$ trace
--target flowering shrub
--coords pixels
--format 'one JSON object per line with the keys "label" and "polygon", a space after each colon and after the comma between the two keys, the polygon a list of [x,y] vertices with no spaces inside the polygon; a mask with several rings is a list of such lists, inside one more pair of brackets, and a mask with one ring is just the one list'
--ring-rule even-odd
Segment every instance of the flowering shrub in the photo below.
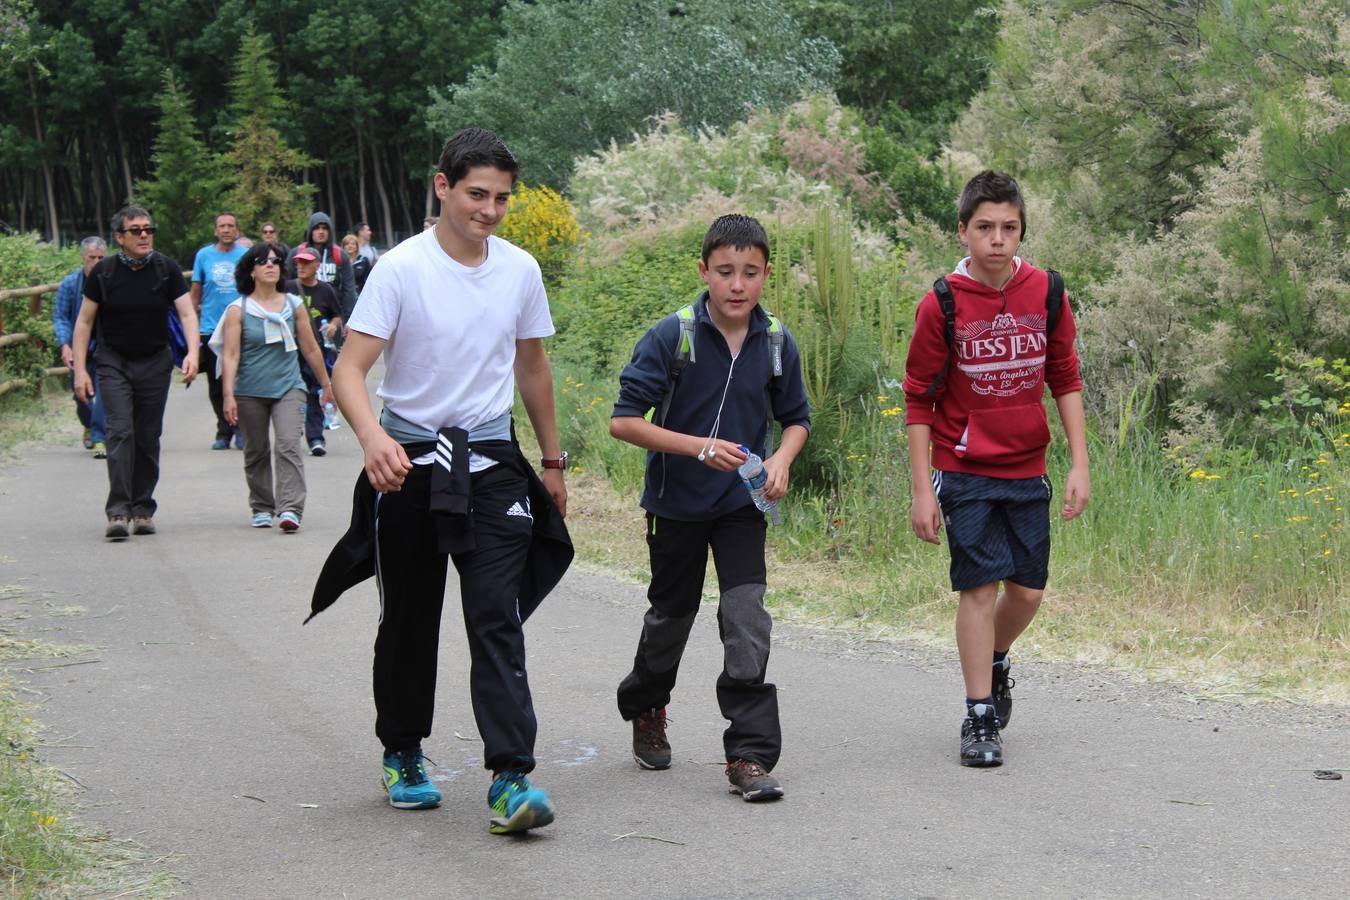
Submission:
{"label": "flowering shrub", "polygon": [[554,190],[544,185],[532,188],[521,182],[510,199],[509,211],[496,233],[501,237],[525,249],[537,259],[550,286],[556,285],[563,269],[572,256],[582,232],[571,204]]}

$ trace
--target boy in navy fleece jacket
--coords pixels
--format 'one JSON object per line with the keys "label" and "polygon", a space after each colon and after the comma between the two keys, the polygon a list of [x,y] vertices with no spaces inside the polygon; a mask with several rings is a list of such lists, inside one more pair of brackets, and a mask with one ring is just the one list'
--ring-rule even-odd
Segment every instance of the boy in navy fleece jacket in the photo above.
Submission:
{"label": "boy in navy fleece jacket", "polygon": [[[648,450],[644,496],[651,574],[649,604],[632,671],[617,688],[621,717],[633,723],[633,759],[644,769],[668,769],[672,757],[666,735],[666,711],[682,654],[700,603],[709,547],[713,554],[720,590],[718,621],[724,648],[724,668],[717,682],[718,705],[730,724],[723,735],[730,789],[748,801],[774,800],[784,793],[770,773],[779,759],[781,738],[775,685],[765,682],[772,621],[764,606],[766,522],[738,477],[737,468],[747,458],[738,445],[750,447],[765,461],[767,499],[777,500],[787,493],[790,466],[807,439],[810,421],[798,350],[789,333],[783,335],[781,375],[775,376],[771,357],[770,318],[758,305],[770,269],[768,237],[758,221],[731,214],[715,220],[705,237],[699,271],[708,288],[692,306],[692,354],[672,384],[671,373],[682,339],[679,313],[665,317],[638,342],[631,361],[620,375],[620,396],[612,413],[611,434]],[[769,455],[766,412],[783,425],[781,447]],[[661,404],[669,388],[672,394],[663,419],[648,421],[646,416]]]}
{"label": "boy in navy fleece jacket", "polygon": [[960,593],[955,633],[965,685],[967,713],[961,727],[960,762],[970,767],[1002,764],[1001,730],[1009,724],[1011,704],[1008,650],[1036,614],[1048,577],[1050,487],[1044,454],[1051,438],[1042,398],[1047,384],[1056,403],[1069,446],[1071,465],[1064,490],[1063,519],[1077,518],[1089,501],[1090,483],[1078,359],[1074,349],[1075,325],[1066,296],[1054,331],[1047,333],[1048,274],[1015,256],[1026,227],[1024,201],[1015,180],[1004,174],[986,170],[967,182],[959,203],[959,235],[969,254],[947,278],[956,302],[954,347],[947,346],[945,317],[933,290],[919,304],[903,385],[913,492],[911,522],[917,537],[936,545],[943,525],[947,527],[952,589]]}

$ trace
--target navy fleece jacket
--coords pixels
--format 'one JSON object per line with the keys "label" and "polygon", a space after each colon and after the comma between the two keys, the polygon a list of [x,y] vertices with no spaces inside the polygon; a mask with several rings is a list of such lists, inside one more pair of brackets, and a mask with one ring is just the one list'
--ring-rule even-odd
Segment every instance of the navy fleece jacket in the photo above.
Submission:
{"label": "navy fleece jacket", "polygon": [[[711,434],[722,404],[717,437],[747,446],[764,458],[768,411],[784,428],[796,424],[810,430],[810,409],[801,373],[799,350],[784,325],[782,375],[774,379],[770,360],[769,317],[759,305],[753,310],[749,330],[734,364],[725,340],[708,315],[706,290],[694,304],[694,359],[685,366],[677,379],[666,422],[660,423],[670,431],[706,437]],[[752,502],[736,472],[716,472],[692,457],[648,451],[642,508],[660,517],[686,521],[715,519]],[[637,344],[631,360],[621,373],[619,398],[612,411],[613,417],[642,417],[659,406],[666,390],[680,335],[679,319],[674,313],[657,322]]]}

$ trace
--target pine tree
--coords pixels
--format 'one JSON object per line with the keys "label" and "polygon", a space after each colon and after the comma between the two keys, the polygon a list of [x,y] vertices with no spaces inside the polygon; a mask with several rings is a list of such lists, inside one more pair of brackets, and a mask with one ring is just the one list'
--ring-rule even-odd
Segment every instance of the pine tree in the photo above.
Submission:
{"label": "pine tree", "polygon": [[270,57],[268,38],[255,32],[250,23],[243,37],[230,84],[230,149],[223,155],[232,177],[227,206],[237,214],[241,229],[254,235],[263,221],[274,221],[283,235],[303,234],[315,188],[312,184],[297,184],[293,173],[319,162],[291,147],[278,127],[291,113],[291,107],[278,85],[276,69]]}
{"label": "pine tree", "polygon": [[214,218],[226,186],[220,158],[209,151],[197,135],[192,112],[192,100],[172,70],[166,69],[160,98],[161,118],[153,149],[154,179],[137,182],[132,199],[149,210],[158,228],[156,247],[185,267],[191,267],[196,249],[212,238]]}

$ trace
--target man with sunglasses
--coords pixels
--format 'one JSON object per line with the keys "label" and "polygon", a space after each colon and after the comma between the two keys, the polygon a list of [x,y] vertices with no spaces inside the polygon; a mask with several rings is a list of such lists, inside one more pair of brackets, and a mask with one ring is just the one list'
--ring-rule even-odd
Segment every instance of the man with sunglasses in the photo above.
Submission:
{"label": "man with sunglasses", "polygon": [[288,259],[292,249],[281,239],[276,226],[274,222],[268,221],[262,224],[261,229],[261,239],[270,244],[278,251],[282,259]]}
{"label": "man with sunglasses", "polygon": [[223,386],[216,374],[216,357],[208,343],[225,309],[239,297],[235,280],[235,267],[248,248],[237,241],[240,235],[236,216],[229,212],[219,212],[215,219],[215,242],[202,247],[196,252],[190,294],[199,316],[200,335],[199,360],[202,372],[207,381],[209,399],[216,416],[216,430],[212,450],[229,450],[232,436],[236,447],[242,450],[242,436],[226,421],[223,411]]}
{"label": "man with sunglasses", "polygon": [[[73,344],[76,395],[92,399],[93,385],[89,372],[88,348],[91,337],[98,336],[93,358],[107,421],[107,464],[110,488],[105,508],[107,518],[106,539],[124,541],[129,534],[146,535],[155,534],[153,492],[158,480],[160,439],[173,366],[168,319],[169,306],[175,307],[186,335],[198,334],[197,315],[180,265],[154,250],[154,228],[147,210],[129,205],[113,215],[112,226],[119,252],[96,265],[84,282],[84,299],[75,325]],[[183,381],[189,385],[198,370],[199,348],[189,342],[182,364]]]}

